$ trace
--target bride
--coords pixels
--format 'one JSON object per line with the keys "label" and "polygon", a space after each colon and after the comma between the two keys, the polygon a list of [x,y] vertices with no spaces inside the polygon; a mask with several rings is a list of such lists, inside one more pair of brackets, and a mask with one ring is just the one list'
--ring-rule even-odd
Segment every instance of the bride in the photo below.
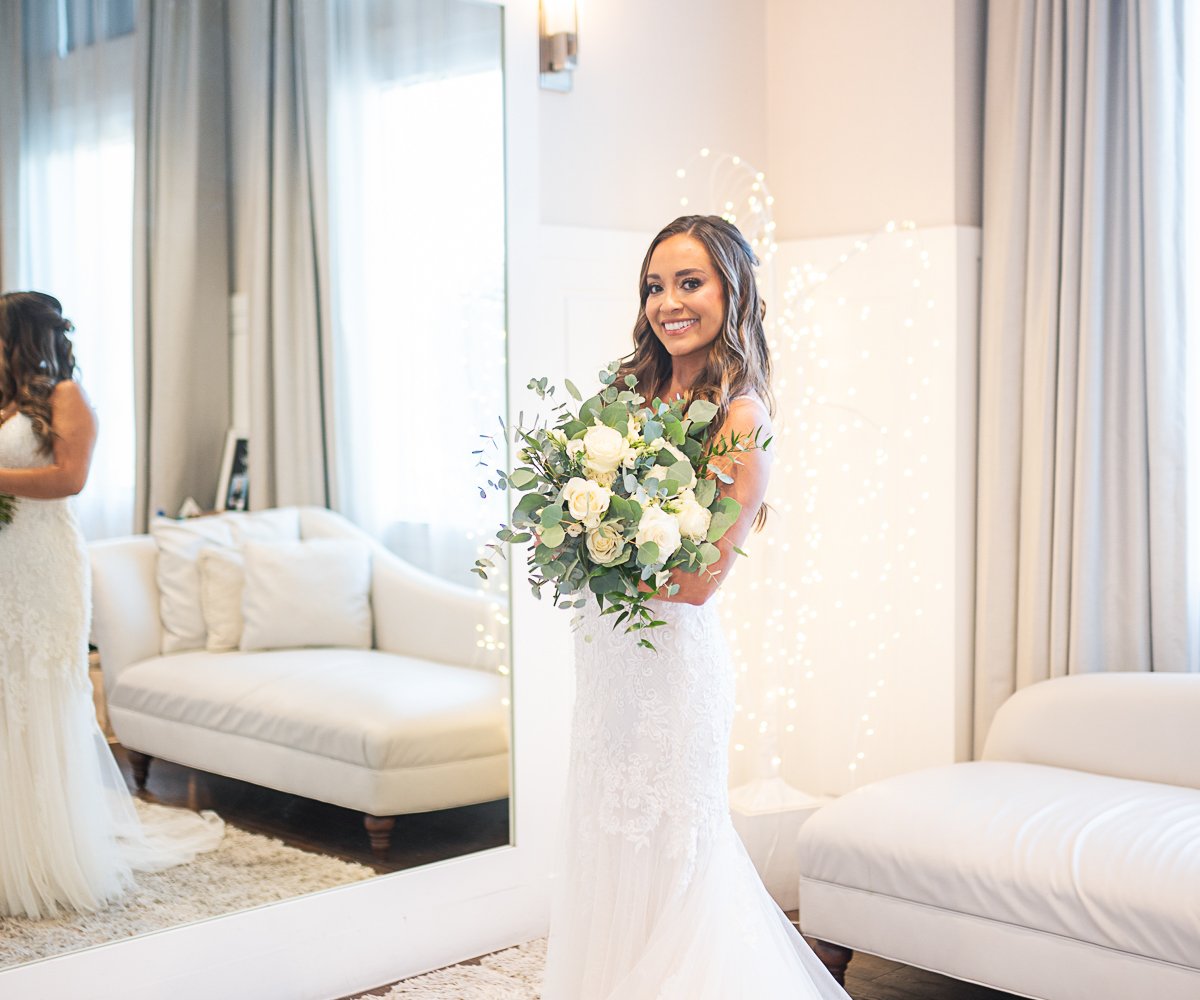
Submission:
{"label": "bride", "polygon": [[132,885],[132,871],[165,868],[218,846],[224,826],[216,816],[161,809],[153,812],[152,829],[140,822],[120,772],[96,721],[87,667],[91,585],[86,550],[68,499],[85,486],[96,435],[96,417],[74,377],[75,363],[68,333],[73,329],[57,299],[38,292],[0,295],[0,494],[14,499],[11,523],[0,527],[0,915],[42,918],[66,909],[93,911],[114,900]]}
{"label": "bride", "polygon": [[[844,993],[766,891],[730,821],[727,748],[734,706],[734,675],[713,601],[752,525],[761,529],[766,520],[765,496],[773,450],[742,452],[725,493],[741,502],[742,516],[720,541],[712,575],[676,573],[677,594],[657,597],[656,653],[638,646],[635,636],[615,628],[590,602],[576,636],[576,691],[561,860],[552,913],[542,1000],[847,1000]],[[771,365],[762,322],[765,308],[755,284],[753,251],[736,227],[715,216],[679,217],[653,239],[642,265],[634,350],[617,375],[635,374],[644,397],[707,399],[720,407],[712,424],[718,435],[770,433]]]}

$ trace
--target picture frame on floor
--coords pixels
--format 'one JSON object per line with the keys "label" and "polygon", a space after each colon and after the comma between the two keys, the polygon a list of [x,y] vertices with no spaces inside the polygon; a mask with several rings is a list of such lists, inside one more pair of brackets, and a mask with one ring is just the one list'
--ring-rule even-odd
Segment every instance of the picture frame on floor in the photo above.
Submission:
{"label": "picture frame on floor", "polygon": [[232,429],[228,431],[221,467],[215,505],[215,509],[225,511],[244,511],[248,509],[249,501],[249,482],[248,465],[249,433],[240,430]]}

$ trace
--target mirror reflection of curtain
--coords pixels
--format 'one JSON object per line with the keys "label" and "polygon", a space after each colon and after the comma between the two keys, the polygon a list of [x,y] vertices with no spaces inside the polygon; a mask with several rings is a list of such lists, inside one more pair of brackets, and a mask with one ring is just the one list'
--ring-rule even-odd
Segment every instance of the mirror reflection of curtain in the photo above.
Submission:
{"label": "mirror reflection of curtain", "polygon": [[337,486],[328,457],[334,443],[329,384],[332,377],[326,124],[326,24],[331,0],[278,0],[272,3],[232,4],[229,13],[233,102],[234,186],[238,233],[234,251],[245,259],[236,263],[248,300],[248,359],[251,504],[256,508],[294,504],[337,505]]}
{"label": "mirror reflection of curtain", "polygon": [[76,504],[85,533],[93,538],[127,533],[134,525],[133,345],[132,336],[132,211],[134,172],[133,0],[11,0],[0,12],[0,63],[4,64],[0,116],[3,246],[1,251],[4,291],[31,288],[55,294],[77,327],[74,343],[82,381],[98,413],[101,428],[88,485]]}
{"label": "mirror reflection of curtain", "polygon": [[224,2],[170,3],[137,0],[136,91],[137,162],[134,212],[134,282],[139,464],[137,516],[142,519],[161,508],[172,516],[187,495],[207,505],[224,446],[230,407],[228,216]]}
{"label": "mirror reflection of curtain", "polygon": [[504,496],[490,491],[485,503],[471,484],[487,480],[471,452],[484,445],[480,431],[501,432],[497,417],[505,411],[504,209],[501,11],[496,5],[455,0],[361,0],[331,4],[330,86],[333,309],[337,333],[337,459],[342,511],[397,551],[429,571],[464,584],[480,582],[468,572],[480,545],[504,518]]}

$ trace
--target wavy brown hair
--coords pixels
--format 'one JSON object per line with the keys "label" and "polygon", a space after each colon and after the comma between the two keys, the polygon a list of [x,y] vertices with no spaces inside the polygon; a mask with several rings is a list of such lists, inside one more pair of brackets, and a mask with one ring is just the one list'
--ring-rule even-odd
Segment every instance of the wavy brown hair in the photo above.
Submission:
{"label": "wavy brown hair", "polygon": [[60,302],[52,296],[41,292],[15,292],[0,295],[0,408],[15,402],[18,411],[29,416],[42,453],[49,453],[53,448],[52,409],[51,396],[58,383],[75,377],[76,367],[71,341],[67,335],[75,328],[63,315]]}
{"label": "wavy brown hair", "polygon": [[[737,227],[719,217],[691,215],[675,219],[654,237],[644,257],[639,278],[639,310],[633,332],[634,350],[622,360],[618,378],[632,374],[638,379],[637,391],[650,401],[669,387],[672,371],[672,358],[653,330],[645,312],[649,292],[647,275],[652,255],[661,242],[678,235],[689,235],[704,246],[720,279],[724,293],[725,309],[721,331],[711,345],[703,370],[685,394],[686,402],[702,399],[717,405],[717,412],[709,427],[709,438],[724,424],[732,401],[751,394],[763,402],[773,417],[776,403],[771,389],[772,365],[763,323],[767,308],[757,288],[754,268],[760,263],[751,246]],[[760,530],[765,523],[767,507],[765,503],[756,514],[755,527]]]}

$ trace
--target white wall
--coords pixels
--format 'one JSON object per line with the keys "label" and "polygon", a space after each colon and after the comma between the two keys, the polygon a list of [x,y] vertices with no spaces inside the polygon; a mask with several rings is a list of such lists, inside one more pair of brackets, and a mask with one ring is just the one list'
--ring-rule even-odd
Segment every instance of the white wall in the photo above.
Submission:
{"label": "white wall", "polygon": [[579,64],[572,93],[542,92],[539,108],[541,135],[541,220],[547,224],[655,232],[680,213],[677,171],[703,147],[732,152],[760,165],[766,156],[765,0],[581,0]]}
{"label": "white wall", "polygon": [[912,219],[922,226],[980,225],[980,177],[984,0],[767,0],[766,29],[768,167],[780,240],[874,231],[887,219]]}

